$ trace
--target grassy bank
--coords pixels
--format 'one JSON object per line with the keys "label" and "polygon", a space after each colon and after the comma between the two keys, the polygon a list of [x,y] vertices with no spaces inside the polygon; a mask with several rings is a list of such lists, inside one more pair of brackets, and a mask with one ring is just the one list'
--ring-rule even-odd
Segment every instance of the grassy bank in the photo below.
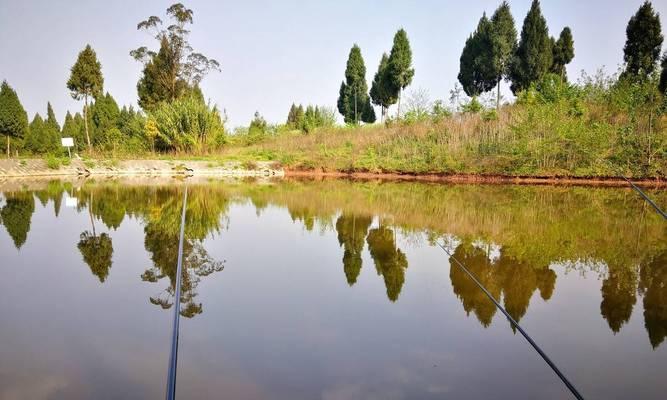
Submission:
{"label": "grassy bank", "polygon": [[638,177],[665,177],[667,173],[667,118],[664,113],[664,99],[658,94],[653,100],[650,90],[641,83],[625,83],[599,77],[574,86],[553,81],[544,82],[542,86],[522,93],[514,104],[504,106],[498,111],[469,105],[454,113],[444,113],[413,106],[401,120],[368,126],[323,128],[307,135],[298,131],[278,132],[250,141],[243,137],[232,137],[222,155],[235,159],[257,159],[278,161],[288,169],[357,172],[378,172],[424,174],[475,174],[541,176],[607,177],[621,173]]}

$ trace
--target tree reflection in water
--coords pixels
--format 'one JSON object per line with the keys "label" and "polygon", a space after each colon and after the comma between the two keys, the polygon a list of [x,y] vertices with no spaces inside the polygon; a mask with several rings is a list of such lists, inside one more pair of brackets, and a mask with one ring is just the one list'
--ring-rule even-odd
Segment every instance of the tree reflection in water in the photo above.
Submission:
{"label": "tree reflection in water", "polygon": [[[196,301],[197,285],[203,277],[223,269],[225,261],[216,261],[205,250],[202,240],[219,231],[230,201],[255,205],[258,214],[269,206],[287,211],[295,223],[303,224],[306,230],[336,228],[338,245],[343,248],[342,265],[345,280],[351,286],[357,282],[362,266],[365,244],[379,274],[384,279],[388,300],[396,302],[403,288],[408,261],[404,252],[396,246],[396,230],[424,235],[433,242],[445,236],[456,237],[460,245],[451,247],[453,254],[472,271],[492,294],[498,298],[517,321],[524,317],[536,292],[546,301],[555,293],[556,274],[554,265],[571,263],[578,272],[598,274],[602,277],[600,312],[612,332],[619,332],[630,320],[639,295],[642,299],[644,324],[651,345],[657,349],[667,338],[667,245],[664,240],[667,230],[663,220],[650,214],[644,216],[641,224],[635,223],[644,206],[630,190],[610,189],[509,186],[431,185],[412,183],[336,182],[282,182],[278,184],[260,185],[254,183],[198,185],[191,186],[184,246],[183,315],[192,316],[202,312],[202,304]],[[149,301],[165,308],[172,307],[180,218],[182,189],[174,185],[137,186],[114,183],[87,183],[72,195],[78,197],[78,211],[88,207],[93,226],[80,235],[77,246],[90,270],[102,283],[108,278],[113,254],[112,233],[97,233],[95,221],[100,220],[111,230],[117,229],[127,219],[137,219],[144,224],[144,244],[152,263],[140,277],[149,283],[168,278],[169,285]],[[43,206],[51,200],[56,217],[60,214],[62,197],[66,184],[51,181],[43,191],[6,190],[0,209],[0,220],[16,248],[20,249],[27,241],[35,205],[35,195]],[[485,327],[491,324],[497,310],[466,275],[456,268],[450,268],[449,277],[454,291],[466,313],[471,314]],[[476,238],[483,238],[498,244],[500,250],[494,257],[474,243]],[[379,227],[371,229],[374,217],[391,214],[392,226],[381,220]],[[667,192],[656,191],[652,194],[661,204],[667,200]]]}

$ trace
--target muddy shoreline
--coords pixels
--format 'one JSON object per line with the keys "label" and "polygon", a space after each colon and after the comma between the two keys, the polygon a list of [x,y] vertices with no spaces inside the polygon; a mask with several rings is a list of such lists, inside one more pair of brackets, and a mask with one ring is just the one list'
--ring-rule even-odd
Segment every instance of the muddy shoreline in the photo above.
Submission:
{"label": "muddy shoreline", "polygon": [[[332,179],[373,180],[400,181],[410,181],[440,183],[485,184],[500,184],[572,186],[619,187],[628,186],[627,182],[621,177],[587,177],[531,176],[486,175],[472,174],[412,174],[390,173],[352,172],[309,171],[285,169],[285,178],[315,179]],[[667,180],[656,178],[631,179],[635,184],[645,187],[667,189]]]}

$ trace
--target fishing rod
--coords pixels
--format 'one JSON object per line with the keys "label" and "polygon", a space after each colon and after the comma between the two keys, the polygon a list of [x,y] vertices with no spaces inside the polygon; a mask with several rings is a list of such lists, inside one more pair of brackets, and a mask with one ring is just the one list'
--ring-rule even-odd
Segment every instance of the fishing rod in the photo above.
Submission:
{"label": "fishing rod", "polygon": [[176,386],[177,365],[178,351],[179,331],[180,309],[181,284],[183,249],[187,196],[187,186],[185,186],[182,211],[178,251],[175,291],[173,324],[171,348],[168,371],[166,394],[166,400],[175,400]]}
{"label": "fishing rod", "polygon": [[438,246],[447,253],[450,257],[473,281],[495,305],[506,317],[510,322],[522,335],[552,369],[574,396],[577,400],[583,400],[583,397],[572,383],[567,378],[554,363],[534,341],[522,327],[517,322],[481,283],[473,273],[466,268],[464,264],[459,261],[447,248],[438,242]]}
{"label": "fishing rod", "polygon": [[665,219],[667,219],[667,214],[653,201],[638,187],[631,181],[623,175],[619,175],[636,191]]}

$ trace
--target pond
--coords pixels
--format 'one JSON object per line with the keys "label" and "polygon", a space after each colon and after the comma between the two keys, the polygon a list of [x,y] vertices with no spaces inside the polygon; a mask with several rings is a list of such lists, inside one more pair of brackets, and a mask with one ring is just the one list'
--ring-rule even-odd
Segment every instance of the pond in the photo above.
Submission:
{"label": "pond", "polygon": [[[589,399],[664,398],[667,390],[667,223],[634,192],[625,188],[605,188],[436,184],[347,180],[189,181],[177,393],[179,399],[382,399],[571,398],[561,381],[438,243],[466,265]],[[0,186],[0,319],[0,399],[138,399],[163,397],[166,383],[183,181],[136,180],[6,182]],[[648,191],[660,205],[667,205],[667,191]]]}

